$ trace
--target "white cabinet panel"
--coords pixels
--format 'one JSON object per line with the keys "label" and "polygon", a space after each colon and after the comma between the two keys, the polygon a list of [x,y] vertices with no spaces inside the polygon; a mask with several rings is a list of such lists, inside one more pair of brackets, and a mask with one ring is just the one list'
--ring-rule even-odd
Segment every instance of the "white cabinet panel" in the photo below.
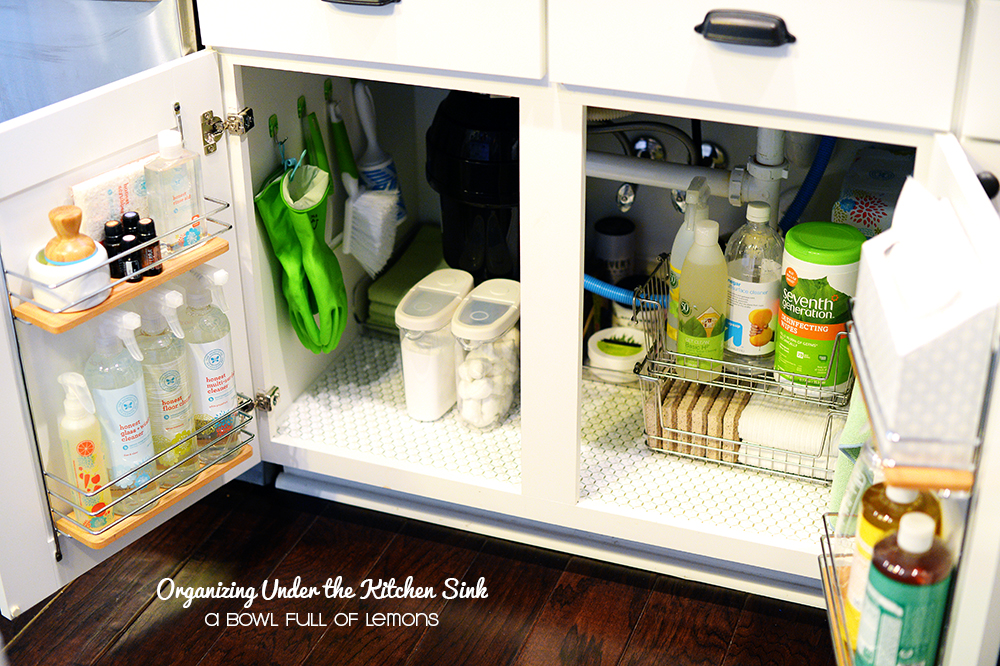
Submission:
{"label": "white cabinet panel", "polygon": [[743,0],[735,8],[781,16],[796,41],[776,48],[724,44],[707,40],[694,29],[718,3],[702,0],[681,3],[658,0],[623,0],[613,3],[596,0],[548,0],[549,78],[561,83],[773,111],[783,115],[797,113],[948,131],[959,64],[965,6],[960,0],[848,0],[837,3],[804,3],[791,0]]}
{"label": "white cabinet panel", "polygon": [[235,6],[226,0],[199,0],[198,7],[203,43],[214,47],[290,54],[400,66],[538,79],[544,75],[543,53],[544,2],[540,0],[512,0],[484,2],[469,2],[461,0],[406,0],[381,7],[336,4],[319,0],[246,0]]}
{"label": "white cabinet panel", "polygon": [[975,5],[975,13],[970,44],[969,68],[966,86],[962,132],[964,136],[1000,141],[1000,41],[997,37],[1000,32],[1000,0],[983,0]]}

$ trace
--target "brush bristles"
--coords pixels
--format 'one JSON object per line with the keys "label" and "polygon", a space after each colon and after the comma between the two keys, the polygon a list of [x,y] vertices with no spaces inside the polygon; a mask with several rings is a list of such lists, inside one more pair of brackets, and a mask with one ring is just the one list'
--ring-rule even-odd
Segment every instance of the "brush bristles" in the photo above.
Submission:
{"label": "brush bristles", "polygon": [[345,218],[344,251],[354,256],[369,275],[374,276],[385,267],[394,249],[396,225],[397,205],[400,194],[398,190],[388,190],[374,191],[368,190],[360,193],[352,199],[348,200]]}

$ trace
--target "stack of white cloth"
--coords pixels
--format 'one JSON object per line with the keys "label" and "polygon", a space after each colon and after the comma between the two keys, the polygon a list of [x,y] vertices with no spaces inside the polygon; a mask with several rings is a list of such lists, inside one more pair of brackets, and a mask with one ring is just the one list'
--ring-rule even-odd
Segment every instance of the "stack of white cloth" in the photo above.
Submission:
{"label": "stack of white cloth", "polygon": [[832,413],[824,406],[774,395],[754,394],[740,416],[738,430],[741,443],[739,455],[739,463],[782,472],[824,479],[831,478],[836,459],[831,453],[832,442],[837,442],[846,420],[840,414]]}

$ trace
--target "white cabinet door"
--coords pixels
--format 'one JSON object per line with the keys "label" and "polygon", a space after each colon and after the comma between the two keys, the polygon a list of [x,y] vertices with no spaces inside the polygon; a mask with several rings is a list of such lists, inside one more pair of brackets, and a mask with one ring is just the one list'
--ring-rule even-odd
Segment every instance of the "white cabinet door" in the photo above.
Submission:
{"label": "white cabinet door", "polygon": [[[201,151],[200,115],[209,109],[225,117],[216,53],[199,53],[0,124],[0,152],[5,158],[0,174],[0,252],[5,270],[25,274],[28,254],[41,248],[53,234],[46,215],[51,208],[71,202],[71,185],[156,151],[156,132],[175,127],[175,103],[179,103],[187,148]],[[3,615],[10,616],[27,609],[85,571],[138,538],[260,460],[256,448],[250,458],[154,518],[98,551],[67,537],[53,535],[39,464],[58,455],[57,421],[63,397],[55,380],[59,373],[80,368],[93,347],[83,326],[56,336],[24,322],[14,322],[7,303],[0,324],[0,394],[4,399],[4,435],[0,440],[5,480],[0,486],[0,594]],[[230,272],[226,293],[232,328],[238,391],[253,396],[236,240],[234,230],[228,233],[229,251],[209,262]],[[217,153],[203,157],[205,194],[220,200],[233,200],[226,143],[221,141]],[[234,224],[230,209],[219,214],[218,219]],[[253,421],[246,428],[253,433]]]}

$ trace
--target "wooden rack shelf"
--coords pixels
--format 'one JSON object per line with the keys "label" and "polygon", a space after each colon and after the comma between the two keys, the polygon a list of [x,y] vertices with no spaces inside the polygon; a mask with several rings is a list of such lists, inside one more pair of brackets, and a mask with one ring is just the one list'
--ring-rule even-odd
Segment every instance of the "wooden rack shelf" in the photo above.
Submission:
{"label": "wooden rack shelf", "polygon": [[91,534],[72,521],[65,518],[58,519],[55,524],[58,531],[79,541],[90,548],[102,549],[137,527],[147,522],[246,460],[252,455],[252,447],[246,442],[239,451],[223,462],[211,465],[202,470],[191,483],[171,489],[158,499],[156,504],[148,511],[119,520],[108,529],[98,534]]}
{"label": "wooden rack shelf", "polygon": [[164,269],[159,275],[144,274],[140,282],[123,282],[113,287],[110,296],[103,302],[91,308],[77,312],[55,313],[49,312],[29,302],[23,302],[13,308],[13,313],[16,318],[39,327],[53,334],[59,334],[67,331],[106,312],[122,305],[131,299],[188,271],[207,261],[224,254],[228,249],[229,245],[227,241],[218,237],[212,237],[198,247],[193,248],[177,257],[164,260],[162,264]]}

